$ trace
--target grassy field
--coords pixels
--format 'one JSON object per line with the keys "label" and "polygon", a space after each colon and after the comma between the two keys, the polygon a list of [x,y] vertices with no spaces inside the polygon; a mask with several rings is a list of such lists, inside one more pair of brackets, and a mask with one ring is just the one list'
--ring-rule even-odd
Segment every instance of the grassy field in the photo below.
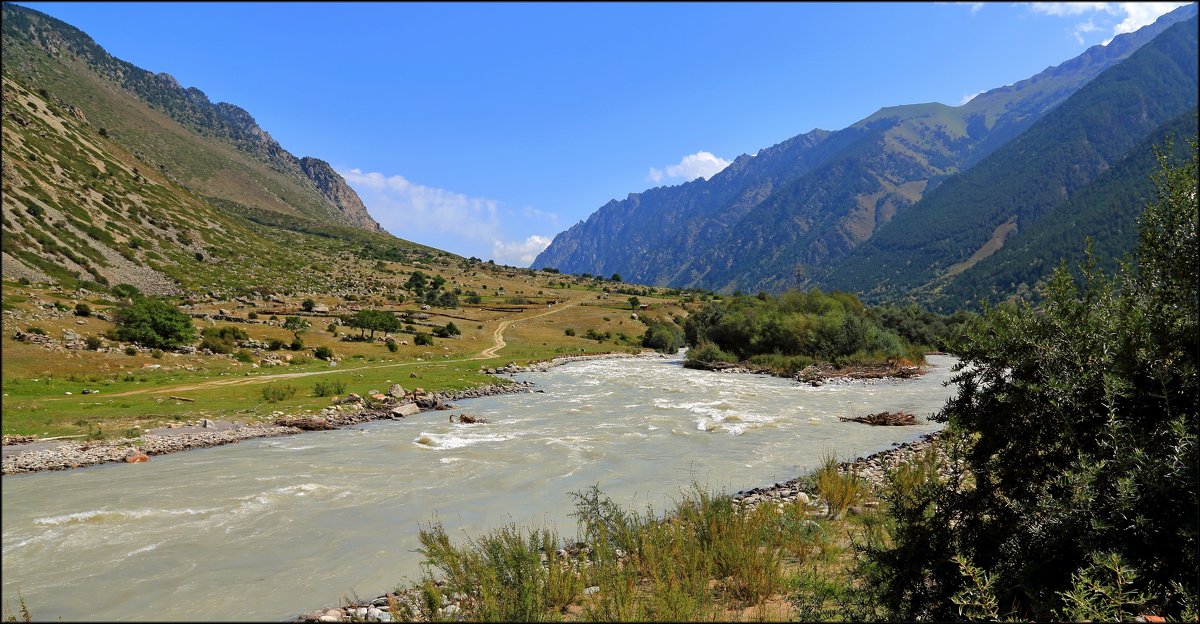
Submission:
{"label": "grassy field", "polygon": [[[224,310],[243,319],[254,313],[260,322],[236,322],[193,319],[196,329],[236,327],[255,341],[292,343],[294,333],[280,326],[285,315],[299,314],[303,298],[330,307],[329,315],[303,315],[310,326],[299,334],[304,346],[300,351],[248,349],[240,362],[234,355],[210,355],[142,350],[127,355],[124,344],[104,338],[107,352],[62,348],[13,338],[17,332],[39,331],[59,342],[67,331],[84,338],[105,336],[115,325],[96,316],[110,314],[117,308],[116,296],[9,282],[3,282],[3,372],[0,383],[4,397],[3,433],[45,437],[86,435],[96,437],[125,435],[135,428],[145,429],[204,417],[249,422],[274,419],[273,412],[312,413],[331,403],[329,396],[316,396],[315,383],[334,381],[345,384],[346,392],[386,391],[392,383],[435,392],[504,382],[479,371],[511,363],[524,364],[564,355],[641,351],[640,340],[646,326],[634,317],[625,295],[605,293],[603,289],[622,285],[483,264],[472,267],[450,262],[376,265],[363,261],[350,272],[375,291],[369,295],[351,295],[352,300],[330,293],[293,293],[283,301],[207,300],[193,302],[188,312],[214,314]],[[375,341],[346,341],[362,332],[341,324],[336,314],[360,307],[414,314],[412,329],[425,333],[453,321],[462,335],[435,339],[433,345],[416,345],[413,333],[395,333],[393,352],[378,333]],[[404,281],[416,271],[446,279],[446,287],[481,294],[479,303],[446,308],[396,302]],[[687,313],[677,296],[641,296],[649,306],[640,316],[666,319]],[[290,399],[269,401],[262,388],[269,385],[295,388]],[[315,348],[332,348],[337,365],[313,357]],[[73,312],[79,303],[88,305],[93,314],[80,317]],[[584,337],[588,330],[611,337],[601,341]],[[264,358],[278,358],[282,365],[266,365]]]}

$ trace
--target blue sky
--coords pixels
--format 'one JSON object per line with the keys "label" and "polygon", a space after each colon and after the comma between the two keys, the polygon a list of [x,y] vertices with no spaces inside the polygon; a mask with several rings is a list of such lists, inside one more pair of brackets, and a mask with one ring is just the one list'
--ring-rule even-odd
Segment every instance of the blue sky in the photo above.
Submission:
{"label": "blue sky", "polygon": [[839,130],[885,106],[933,101],[957,105],[975,93],[1021,80],[1147,22],[1183,3],[796,3],[463,4],[319,3],[23,3],[81,28],[113,55],[203,90],[212,100],[237,103],[292,154],[326,159],[347,178],[379,222],[397,236],[465,255],[525,266],[556,234],[627,193],[710,175],[742,153],[752,153],[814,128]]}

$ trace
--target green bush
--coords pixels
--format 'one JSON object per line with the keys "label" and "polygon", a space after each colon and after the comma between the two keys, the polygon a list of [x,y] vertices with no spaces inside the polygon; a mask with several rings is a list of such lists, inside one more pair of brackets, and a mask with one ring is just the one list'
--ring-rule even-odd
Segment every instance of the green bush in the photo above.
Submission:
{"label": "green bush", "polygon": [[113,286],[111,290],[112,294],[118,297],[130,299],[141,297],[141,291],[133,285],[121,283]]}
{"label": "green bush", "polygon": [[318,359],[325,360],[327,361],[333,359],[334,355],[332,349],[326,346],[319,346],[314,349],[314,356]]}
{"label": "green bush", "polygon": [[661,322],[651,322],[642,338],[641,345],[666,354],[673,354],[686,345],[683,334],[675,325]]}
{"label": "green bush", "polygon": [[566,328],[563,333],[567,336],[572,337],[576,336],[576,330],[573,328]]}
{"label": "green bush", "polygon": [[87,349],[93,351],[98,350],[102,346],[103,342],[100,337],[94,336],[87,336],[85,339]]}
{"label": "green bush", "polygon": [[75,307],[75,315],[77,316],[86,317],[90,316],[92,312],[90,306],[85,303],[78,303]]}
{"label": "green bush", "polygon": [[234,353],[233,357],[238,361],[244,363],[253,363],[254,359],[251,353],[245,349],[241,349]]}
{"label": "green bush", "polygon": [[303,341],[297,336],[290,344],[289,348],[293,351],[301,351],[304,347]]}
{"label": "green bush", "polygon": [[136,343],[148,347],[171,349],[190,343],[195,339],[196,331],[191,319],[188,315],[169,303],[158,299],[146,298],[138,298],[131,304],[118,308],[114,315],[115,335],[119,340]]}
{"label": "green bush", "polygon": [[263,398],[268,402],[278,402],[290,399],[296,394],[297,390],[294,386],[272,383],[263,387],[262,394]]}
{"label": "green bush", "polygon": [[692,363],[708,364],[721,363],[736,363],[738,360],[736,356],[723,351],[713,343],[705,343],[696,347],[690,348],[687,353],[685,360],[685,365]]}
{"label": "green bush", "polygon": [[394,353],[398,351],[398,343],[393,339],[389,338],[385,343],[389,351]]}
{"label": "green bush", "polygon": [[284,341],[277,338],[271,338],[268,344],[268,349],[271,351],[277,351],[284,348],[285,346],[289,346]]}
{"label": "green bush", "polygon": [[330,380],[326,381],[319,381],[314,384],[313,389],[313,396],[318,397],[323,397],[341,395],[346,391],[347,385],[345,381],[341,380]]}
{"label": "green bush", "polygon": [[433,338],[430,334],[422,332],[417,332],[414,337],[414,345],[429,346],[434,344]]}

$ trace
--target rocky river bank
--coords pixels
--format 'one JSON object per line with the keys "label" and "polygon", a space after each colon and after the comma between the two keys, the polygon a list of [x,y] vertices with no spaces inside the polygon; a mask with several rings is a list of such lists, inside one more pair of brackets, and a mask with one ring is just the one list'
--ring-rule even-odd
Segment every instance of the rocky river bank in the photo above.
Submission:
{"label": "rocky river bank", "polygon": [[247,439],[299,434],[307,431],[338,428],[375,420],[403,418],[424,411],[455,409],[454,401],[481,397],[534,391],[531,383],[511,382],[447,392],[427,393],[420,389],[406,391],[396,384],[386,393],[370,393],[366,398],[351,394],[339,399],[315,415],[287,415],[282,412],[273,412],[274,422],[249,424],[202,419],[180,425],[149,430],[139,438],[79,442],[41,441],[25,437],[7,441],[19,443],[5,445],[1,474],[7,475],[76,468],[114,462],[141,463],[157,455],[234,443]]}

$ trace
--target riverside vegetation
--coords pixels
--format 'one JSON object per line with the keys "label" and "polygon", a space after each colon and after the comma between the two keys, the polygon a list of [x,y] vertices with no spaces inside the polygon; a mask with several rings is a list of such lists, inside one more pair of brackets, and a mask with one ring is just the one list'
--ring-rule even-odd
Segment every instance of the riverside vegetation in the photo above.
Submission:
{"label": "riverside vegetation", "polygon": [[[813,507],[807,496],[751,507],[697,486],[682,495],[667,515],[621,509],[596,489],[575,493],[579,539],[566,549],[554,529],[525,530],[511,525],[456,545],[437,522],[421,530],[426,576],[388,597],[395,616],[431,619],[659,621],[755,619],[795,619],[811,621],[935,620],[1197,621],[1197,446],[1200,254],[1196,143],[1191,143],[1191,161],[1176,167],[1160,154],[1156,200],[1141,214],[1136,252],[1114,277],[1103,276],[1085,264],[1081,284],[1061,265],[1040,304],[1005,304],[967,321],[965,334],[952,345],[961,356],[958,394],[937,417],[948,426],[924,454],[888,469],[882,482],[867,483],[829,458],[816,473],[797,480],[797,486],[825,502]],[[420,596],[402,607],[396,596]]]}

